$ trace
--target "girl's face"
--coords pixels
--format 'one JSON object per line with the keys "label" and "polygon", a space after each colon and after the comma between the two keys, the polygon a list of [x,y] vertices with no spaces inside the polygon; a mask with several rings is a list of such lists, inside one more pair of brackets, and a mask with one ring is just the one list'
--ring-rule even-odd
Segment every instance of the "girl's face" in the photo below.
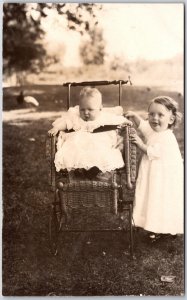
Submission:
{"label": "girl's face", "polygon": [[98,118],[99,115],[102,108],[102,106],[101,101],[93,97],[87,97],[89,98],[84,98],[80,100],[79,106],[80,116],[84,121],[92,121]]}
{"label": "girl's face", "polygon": [[148,116],[149,123],[151,127],[154,131],[159,132],[167,130],[169,125],[173,123],[175,118],[172,113],[172,111],[168,110],[164,105],[157,103],[152,103],[149,108],[149,118]]}

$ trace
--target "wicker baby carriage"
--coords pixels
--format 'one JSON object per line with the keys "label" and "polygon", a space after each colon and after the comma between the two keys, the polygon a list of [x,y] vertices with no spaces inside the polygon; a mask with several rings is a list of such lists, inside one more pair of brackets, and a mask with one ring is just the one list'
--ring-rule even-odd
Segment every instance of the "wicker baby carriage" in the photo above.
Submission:
{"label": "wicker baby carriage", "polygon": [[[129,247],[131,256],[133,256],[133,236],[132,213],[136,176],[136,146],[130,142],[130,134],[135,132],[135,129],[130,126],[116,129],[116,127],[108,125],[96,130],[118,130],[118,134],[122,136],[123,140],[123,148],[122,153],[125,163],[125,167],[111,172],[111,180],[108,182],[102,180],[88,179],[71,180],[67,172],[62,171],[57,173],[55,169],[54,160],[56,148],[57,137],[48,137],[46,143],[46,154],[49,165],[49,183],[54,194],[54,199],[51,206],[49,221],[49,239],[51,252],[56,256],[58,248],[60,233],[70,231],[82,232],[83,231],[103,231],[108,230],[127,231],[129,235]],[[70,92],[72,86],[93,86],[108,85],[112,84],[119,85],[119,106],[121,103],[122,89],[122,85],[129,82],[121,80],[119,81],[99,81],[75,83],[68,83],[64,84],[68,89],[68,109],[70,106]]]}

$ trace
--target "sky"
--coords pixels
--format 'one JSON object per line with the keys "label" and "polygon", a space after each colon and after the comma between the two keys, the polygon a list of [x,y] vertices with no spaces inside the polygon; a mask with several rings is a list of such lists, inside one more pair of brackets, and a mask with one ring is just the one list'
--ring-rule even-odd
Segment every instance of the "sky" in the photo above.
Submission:
{"label": "sky", "polygon": [[[164,59],[168,59],[178,54],[183,54],[184,50],[184,21],[183,4],[179,3],[148,3],[150,4],[144,3],[117,3],[109,4],[103,3],[103,9],[99,13],[99,24],[103,29],[103,33],[106,43],[106,51],[109,56],[117,56],[124,57],[130,61],[141,59],[155,60]],[[67,32],[65,29],[66,22],[55,13],[50,10],[50,16],[48,19],[44,19],[43,26],[46,31],[46,45],[51,54],[57,52],[62,54],[63,61],[66,66],[78,66],[80,62],[78,47],[80,43],[80,35],[75,32]]]}

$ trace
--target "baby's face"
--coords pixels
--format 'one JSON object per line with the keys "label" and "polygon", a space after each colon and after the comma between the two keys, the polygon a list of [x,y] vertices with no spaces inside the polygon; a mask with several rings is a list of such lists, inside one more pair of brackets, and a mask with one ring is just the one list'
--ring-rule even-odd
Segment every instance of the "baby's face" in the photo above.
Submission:
{"label": "baby's face", "polygon": [[85,98],[81,99],[79,105],[80,117],[85,121],[92,121],[97,119],[99,115],[102,108],[102,105],[100,100],[96,98],[92,97],[88,97],[90,98]]}

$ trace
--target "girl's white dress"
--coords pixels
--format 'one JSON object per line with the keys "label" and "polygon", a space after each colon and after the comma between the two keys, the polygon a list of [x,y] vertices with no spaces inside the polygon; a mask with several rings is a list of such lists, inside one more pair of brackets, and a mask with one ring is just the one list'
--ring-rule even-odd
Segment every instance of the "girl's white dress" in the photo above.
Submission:
{"label": "girl's white dress", "polygon": [[[67,113],[62,116],[63,121],[66,120],[67,128],[68,130],[72,129],[76,131],[67,133],[61,131],[58,138],[57,147],[57,151],[55,157],[55,165],[57,172],[62,169],[73,170],[79,168],[89,169],[93,167],[98,167],[103,172],[110,171],[124,166],[124,163],[121,152],[118,147],[121,142],[116,130],[97,133],[93,133],[93,130],[101,126],[108,125],[119,125],[125,122],[125,118],[122,116],[117,116],[111,113],[102,111],[97,119],[93,121],[85,121],[80,118],[79,111],[76,109],[70,109]],[[60,118],[53,123],[55,127],[55,122],[59,124]]]}
{"label": "girl's white dress", "polygon": [[184,208],[183,174],[183,162],[177,141],[171,129],[161,132],[154,132],[147,121],[142,121],[140,124],[139,129],[144,136],[148,146],[147,153],[143,155],[139,170],[136,186],[135,199],[135,205],[133,215],[135,225],[156,233],[165,233],[176,234],[183,233],[184,223],[183,224]]}

